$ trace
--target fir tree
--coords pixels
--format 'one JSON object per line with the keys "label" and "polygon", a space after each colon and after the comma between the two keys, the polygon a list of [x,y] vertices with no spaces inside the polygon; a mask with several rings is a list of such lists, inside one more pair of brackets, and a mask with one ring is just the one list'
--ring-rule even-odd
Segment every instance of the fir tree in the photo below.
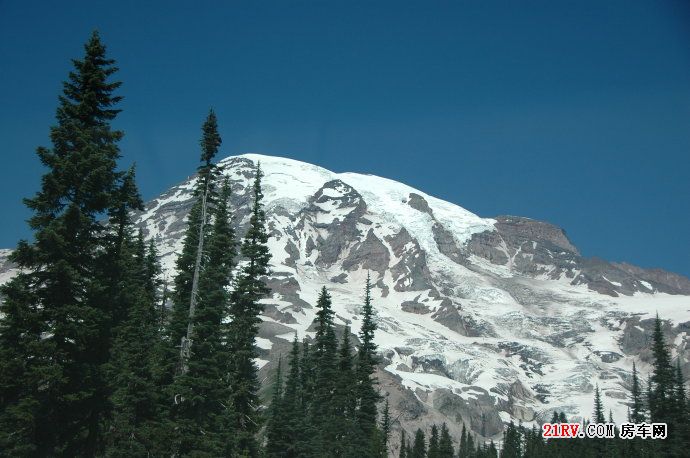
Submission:
{"label": "fir tree", "polygon": [[437,426],[434,424],[431,429],[431,432],[427,454],[427,458],[440,458],[439,439],[439,434]]}
{"label": "fir tree", "polygon": [[671,365],[669,352],[664,340],[661,321],[657,315],[655,322],[653,334],[653,344],[652,349],[654,357],[654,367],[651,379],[652,385],[652,390],[650,400],[650,420],[654,422],[668,421],[667,415],[674,410],[675,405],[674,392],[674,372]]}
{"label": "fir tree", "polygon": [[158,327],[156,305],[156,280],[159,270],[155,257],[155,251],[147,252],[141,231],[136,240],[122,253],[126,256],[130,251],[127,273],[122,279],[124,283],[123,294],[118,296],[124,303],[129,305],[126,318],[119,328],[113,345],[111,367],[111,378],[114,388],[111,398],[113,409],[112,420],[106,434],[106,456],[116,457],[145,456],[154,448],[156,425],[158,419],[157,398],[157,388],[154,383],[152,372],[154,350],[158,337]]}
{"label": "fir tree", "polygon": [[387,457],[388,455],[388,448],[391,431],[391,420],[389,408],[389,404],[388,399],[386,399],[383,410],[380,428],[381,432],[382,446],[383,452],[382,456]]}
{"label": "fir tree", "polygon": [[335,425],[336,441],[339,448],[338,454],[344,455],[354,442],[353,437],[355,433],[356,393],[355,394],[356,380],[353,365],[353,358],[352,347],[350,341],[350,327],[346,326],[343,333],[338,355],[337,378],[334,389],[334,393],[332,401],[334,414],[333,421]]}
{"label": "fir tree", "polygon": [[459,456],[463,457],[467,457],[469,452],[468,453],[467,438],[468,436],[465,424],[463,423],[459,445],[459,451],[458,449]]}
{"label": "fir tree", "polygon": [[597,385],[595,389],[594,403],[593,418],[594,423],[605,423],[605,419],[604,415],[603,408],[600,391],[598,385]]}
{"label": "fir tree", "polygon": [[411,454],[408,454],[408,458],[426,458],[426,451],[425,436],[422,430],[418,428],[415,434],[414,441],[412,447]]}
{"label": "fir tree", "polygon": [[281,422],[283,423],[282,428],[284,435],[283,439],[278,435],[273,441],[278,443],[271,444],[271,438],[269,435],[269,450],[279,451],[279,455],[275,455],[269,454],[269,456],[280,456],[288,458],[292,458],[306,455],[302,447],[306,440],[304,435],[305,427],[305,418],[301,398],[300,362],[299,345],[297,339],[297,335],[295,335],[290,355],[289,366],[289,370],[284,387],[281,406],[282,414]]}
{"label": "fir tree", "polygon": [[282,367],[282,358],[279,358],[274,387],[273,397],[271,403],[266,433],[267,441],[265,452],[267,457],[282,457],[289,445],[286,441],[287,437],[285,426],[287,421],[286,416],[286,411],[283,396]]}
{"label": "fir tree", "polygon": [[83,60],[73,60],[74,69],[64,84],[56,116],[58,124],[50,129],[51,148],[37,148],[38,157],[48,170],[43,177],[40,192],[25,201],[32,213],[29,224],[34,233],[34,242],[21,241],[10,258],[23,271],[1,289],[5,299],[0,312],[0,447],[8,455],[56,455],[91,456],[102,450],[104,425],[109,412],[107,400],[109,390],[103,367],[110,352],[112,315],[105,293],[107,280],[98,274],[108,271],[106,229],[98,220],[118,205],[117,196],[124,174],[116,170],[119,151],[117,144],[124,133],[111,129],[110,123],[120,111],[114,108],[121,98],[113,94],[121,83],[109,81],[117,69],[108,57],[98,35],[95,31],[86,44]]}
{"label": "fir tree", "polygon": [[632,381],[631,394],[631,398],[630,421],[634,423],[641,423],[645,420],[644,407],[639,379],[635,363],[633,361]]}
{"label": "fir tree", "polygon": [[518,429],[512,421],[511,421],[504,433],[503,447],[500,454],[501,458],[519,458],[522,456],[523,450],[521,435]]}
{"label": "fir tree", "polygon": [[258,164],[252,190],[254,199],[248,229],[241,246],[241,254],[245,258],[245,262],[237,278],[231,300],[231,312],[232,320],[230,325],[231,371],[233,391],[233,404],[236,415],[235,430],[235,438],[238,444],[238,453],[253,457],[258,456],[259,452],[255,437],[261,426],[258,391],[260,386],[254,361],[258,356],[255,339],[258,333],[258,326],[261,321],[259,316],[264,308],[259,301],[269,293],[263,278],[268,274],[268,264],[271,256],[267,246],[268,236],[266,229],[266,218],[262,203],[263,195],[261,187],[261,179],[263,174]]}
{"label": "fir tree", "polygon": [[199,296],[193,320],[192,348],[185,372],[178,374],[172,386],[175,396],[175,404],[171,410],[171,418],[174,424],[176,453],[182,454],[203,452],[211,456],[222,456],[232,452],[232,425],[235,416],[230,402],[232,393],[228,378],[231,355],[225,323],[229,316],[229,288],[235,263],[235,245],[234,232],[230,224],[230,215],[228,207],[230,196],[230,186],[226,179],[213,212],[213,224],[206,244],[203,269],[199,277]]}
{"label": "fir tree", "polygon": [[406,446],[407,448],[406,441],[406,437],[405,430],[401,429],[400,450],[399,454],[399,458],[407,458],[407,454],[406,453],[407,451]]}
{"label": "fir tree", "polygon": [[374,312],[371,297],[371,285],[370,276],[367,275],[365,290],[364,304],[362,310],[362,323],[359,334],[360,342],[357,355],[357,394],[358,402],[357,421],[363,437],[367,438],[371,436],[376,425],[377,409],[377,404],[380,398],[374,386],[374,381],[371,376],[375,372],[377,361],[376,351],[377,347],[373,340],[376,327],[374,320]]}
{"label": "fir tree", "polygon": [[441,433],[439,443],[439,458],[453,458],[455,453],[449,431],[447,427],[445,421],[441,428]]}
{"label": "fir tree", "polygon": [[334,313],[331,307],[331,299],[327,289],[323,287],[317,300],[316,329],[313,350],[313,359],[315,366],[315,380],[314,395],[311,407],[311,423],[316,426],[313,445],[315,453],[321,456],[329,456],[334,454],[337,448],[336,439],[336,429],[333,400],[336,381],[336,366],[337,344],[334,328],[333,319]]}

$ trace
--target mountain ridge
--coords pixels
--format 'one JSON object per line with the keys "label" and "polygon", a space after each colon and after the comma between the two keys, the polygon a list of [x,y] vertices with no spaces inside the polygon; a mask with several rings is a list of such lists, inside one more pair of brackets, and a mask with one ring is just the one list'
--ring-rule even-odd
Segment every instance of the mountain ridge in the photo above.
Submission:
{"label": "mountain ridge", "polygon": [[[398,182],[373,175],[334,172],[292,159],[250,154],[225,158],[218,163],[232,187],[233,226],[242,235],[248,221],[251,182],[257,161],[262,162],[272,273],[267,282],[273,293],[266,300],[258,342],[262,377],[269,379],[279,355],[286,355],[294,334],[310,338],[316,295],[323,284],[330,289],[340,331],[346,323],[356,332],[364,278],[372,274],[381,360],[377,376],[401,427],[413,432],[419,426],[447,421],[457,435],[463,422],[478,434],[495,437],[510,418],[527,424],[548,419],[554,410],[565,411],[569,418],[589,417],[593,392],[595,382],[601,386],[605,403],[619,420],[624,419],[633,358],[642,374],[649,373],[648,339],[656,310],[666,321],[667,338],[688,371],[686,352],[690,322],[690,280],[670,272],[582,257],[563,229],[549,223],[518,216],[479,217],[465,209]],[[146,203],[145,211],[135,214],[136,224],[156,243],[168,283],[173,276],[175,256],[180,250],[195,181],[194,175]],[[12,270],[0,260],[0,281]]]}

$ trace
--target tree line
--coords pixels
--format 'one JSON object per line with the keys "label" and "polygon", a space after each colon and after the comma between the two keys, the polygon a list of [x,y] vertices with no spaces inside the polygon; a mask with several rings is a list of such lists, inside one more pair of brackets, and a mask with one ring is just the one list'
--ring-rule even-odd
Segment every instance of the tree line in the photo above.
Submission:
{"label": "tree line", "polygon": [[[413,437],[408,437],[405,432],[401,431],[399,458],[542,458],[556,457],[571,458],[627,458],[686,457],[690,452],[690,403],[685,390],[685,381],[678,356],[674,365],[670,350],[664,339],[661,319],[656,316],[652,338],[653,370],[646,382],[641,381],[635,364],[633,363],[627,418],[627,423],[666,423],[668,427],[666,439],[639,438],[625,439],[619,437],[619,425],[615,427],[615,438],[610,439],[588,438],[543,438],[542,432],[536,425],[529,427],[511,421],[504,430],[502,439],[497,446],[493,441],[481,443],[463,426],[458,448],[454,449],[445,423],[439,428],[435,425],[431,426],[430,437],[426,440],[424,431],[418,429]],[[615,423],[610,409],[607,415],[599,387],[595,386],[592,416],[583,422],[583,428],[590,423]],[[569,423],[564,412],[554,412],[549,423]]]}

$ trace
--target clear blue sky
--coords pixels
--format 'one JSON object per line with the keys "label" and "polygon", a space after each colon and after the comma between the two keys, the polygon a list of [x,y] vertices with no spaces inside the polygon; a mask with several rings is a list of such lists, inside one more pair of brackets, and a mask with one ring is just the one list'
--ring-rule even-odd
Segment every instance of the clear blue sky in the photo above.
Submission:
{"label": "clear blue sky", "polygon": [[136,161],[143,196],[149,199],[191,173],[197,164],[200,125],[210,105],[217,109],[223,140],[223,156],[249,151],[288,156],[339,171],[368,172],[399,180],[485,216],[512,214],[546,220],[562,226],[584,254],[690,274],[690,1],[422,1],[416,2],[300,1],[136,2],[0,0],[0,197],[3,219],[0,229],[0,247],[13,247],[18,238],[28,236],[21,198],[37,191],[42,171],[34,150],[47,143],[61,84],[92,29],[99,29],[112,57],[118,60],[125,99],[116,125],[127,132],[122,145],[123,165]]}

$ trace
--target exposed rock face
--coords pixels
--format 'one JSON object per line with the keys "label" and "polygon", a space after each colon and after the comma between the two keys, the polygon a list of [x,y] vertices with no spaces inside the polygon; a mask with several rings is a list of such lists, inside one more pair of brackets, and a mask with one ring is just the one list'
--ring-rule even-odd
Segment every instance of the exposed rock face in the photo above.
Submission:
{"label": "exposed rock face", "polygon": [[586,285],[593,291],[612,296],[631,295],[637,292],[651,293],[658,292],[673,294],[690,294],[690,280],[682,276],[658,269],[647,270],[624,263],[611,263],[599,258],[583,258],[572,244],[563,230],[551,224],[521,217],[507,216],[496,217],[495,230],[474,234],[467,246],[468,252],[498,265],[507,266],[521,273],[536,277],[541,276],[555,280],[563,278],[570,280],[572,285]]}
{"label": "exposed rock face", "polygon": [[[625,392],[629,387],[632,357],[645,377],[649,370],[652,319],[657,311],[667,321],[663,332],[686,362],[690,329],[690,280],[675,274],[582,257],[559,227],[526,218],[502,216],[488,220],[404,185],[378,177],[348,173],[338,174],[302,162],[256,155],[244,155],[223,160],[220,164],[232,187],[233,224],[240,237],[247,228],[255,163],[260,159],[264,173],[265,204],[272,257],[271,274],[266,280],[273,293],[266,299],[259,336],[261,379],[270,380],[280,355],[287,355],[296,332],[300,338],[312,336],[316,296],[325,284],[332,294],[338,335],[348,324],[356,335],[359,328],[364,279],[370,274],[378,327],[377,340],[382,357],[377,372],[382,392],[388,397],[396,425],[412,433],[417,428],[447,421],[452,434],[459,437],[463,422],[476,434],[495,438],[509,418],[528,424],[549,419],[553,410],[565,411],[569,418],[589,417],[594,384],[600,384],[606,405],[622,421],[627,410]],[[180,252],[196,177],[192,177],[148,203],[144,211],[135,215],[138,226],[156,243],[169,282],[174,274],[176,253]],[[0,251],[0,283],[15,272],[6,262],[7,251]]]}

